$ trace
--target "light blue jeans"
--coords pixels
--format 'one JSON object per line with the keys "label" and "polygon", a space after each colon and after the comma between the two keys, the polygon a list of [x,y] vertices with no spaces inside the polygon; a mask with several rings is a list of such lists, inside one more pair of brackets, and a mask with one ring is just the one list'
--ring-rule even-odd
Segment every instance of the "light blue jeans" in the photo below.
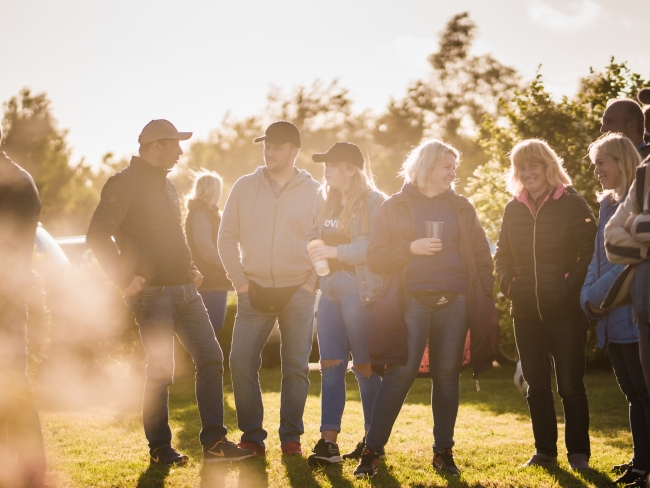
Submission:
{"label": "light blue jeans", "polygon": [[429,307],[412,298],[404,317],[408,333],[408,360],[406,365],[388,365],[375,404],[370,428],[366,440],[366,446],[382,452],[406,397],[416,377],[428,338],[430,351],[430,368],[432,379],[431,401],[434,424],[433,433],[434,441],[433,450],[451,448],[454,444],[453,436],[459,404],[460,388],[460,374],[463,358],[463,353],[468,327],[465,295],[459,295],[451,304],[435,312]]}
{"label": "light blue jeans", "polygon": [[300,436],[304,433],[303,416],[309,385],[308,375],[309,369],[308,363],[312,344],[315,299],[317,294],[300,287],[279,314],[263,312],[251,307],[247,291],[238,295],[238,308],[233,332],[230,362],[233,389],[239,428],[243,433],[241,441],[254,442],[263,445],[268,433],[263,427],[264,410],[258,372],[262,364],[261,352],[269,337],[277,318],[281,336],[281,351],[282,373],[280,419],[279,433],[281,444],[289,442],[300,442]]}
{"label": "light blue jeans", "polygon": [[[329,359],[342,360],[339,365],[321,369],[322,380],[321,393],[321,431],[339,431],[346,400],[346,385],[345,378],[350,352],[355,364],[369,363],[368,341],[374,304],[365,304],[361,301],[355,273],[340,271],[321,278],[320,285],[322,293],[318,308],[318,325],[317,329],[321,361]],[[369,378],[353,370],[359,386],[364,416],[364,430],[369,429],[375,398],[381,384],[381,378],[373,372]]]}

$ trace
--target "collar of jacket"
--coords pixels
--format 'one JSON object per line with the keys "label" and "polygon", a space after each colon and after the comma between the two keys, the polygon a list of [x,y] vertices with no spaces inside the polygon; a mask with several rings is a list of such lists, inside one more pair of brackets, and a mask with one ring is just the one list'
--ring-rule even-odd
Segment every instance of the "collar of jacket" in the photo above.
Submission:
{"label": "collar of jacket", "polygon": [[191,199],[193,200],[189,200],[187,204],[188,210],[202,211],[209,214],[219,215],[219,207],[215,205],[211,205],[201,200],[195,199]]}
{"label": "collar of jacket", "polygon": [[[449,190],[448,195],[453,207],[456,212],[464,208],[471,207],[471,205],[467,198],[458,194],[453,190]],[[400,191],[391,197],[396,202],[404,202],[410,204],[413,197],[410,193],[415,187],[407,183],[405,183]],[[411,188],[410,192],[408,187]]]}
{"label": "collar of jacket", "polygon": [[[296,167],[293,168],[297,171],[291,179],[282,189],[283,192],[298,185],[307,179],[313,179],[309,173],[303,169],[298,170]],[[263,185],[267,187],[271,192],[272,190],[269,181],[265,173],[266,167],[264,166],[259,166],[254,173],[261,181]]]}
{"label": "collar of jacket", "polygon": [[155,166],[143,159],[137,156],[133,156],[129,165],[135,169],[135,170],[144,174],[148,177],[153,179],[154,181],[163,182],[166,180],[168,173],[172,170],[169,170]]}
{"label": "collar of jacket", "polygon": [[[552,193],[552,197],[554,200],[558,200],[564,191],[564,190],[568,188],[565,184],[560,184]],[[530,203],[528,197],[528,193],[525,189],[520,195],[515,196],[516,200],[530,207]],[[548,199],[551,193],[549,192],[544,200],[540,206],[544,204]]]}

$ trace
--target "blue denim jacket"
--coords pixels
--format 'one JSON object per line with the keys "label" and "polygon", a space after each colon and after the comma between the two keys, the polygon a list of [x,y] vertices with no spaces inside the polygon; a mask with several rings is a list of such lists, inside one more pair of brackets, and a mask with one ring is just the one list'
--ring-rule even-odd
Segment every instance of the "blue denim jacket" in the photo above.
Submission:
{"label": "blue denim jacket", "polygon": [[[370,229],[381,205],[385,199],[384,195],[377,191],[371,191],[367,196],[368,214],[368,223],[363,217],[362,208],[365,202],[358,202],[350,223],[350,244],[338,245],[337,254],[339,260],[344,263],[355,266],[358,287],[362,303],[370,303],[376,300],[382,290],[382,276],[370,272],[366,264],[366,255],[369,239]],[[322,219],[308,235],[308,242],[315,238],[321,238],[323,223]]]}
{"label": "blue denim jacket", "polygon": [[587,301],[597,307],[601,304],[613,282],[626,265],[612,264],[607,258],[604,242],[604,227],[617,210],[619,203],[613,201],[610,197],[605,197],[600,205],[598,232],[596,236],[595,249],[581,292],[580,300],[583,311],[592,319],[598,319],[597,332],[598,344],[601,349],[608,343],[633,343],[638,342],[638,333],[631,305],[622,306],[609,311],[606,315],[600,317],[592,315],[587,306]]}

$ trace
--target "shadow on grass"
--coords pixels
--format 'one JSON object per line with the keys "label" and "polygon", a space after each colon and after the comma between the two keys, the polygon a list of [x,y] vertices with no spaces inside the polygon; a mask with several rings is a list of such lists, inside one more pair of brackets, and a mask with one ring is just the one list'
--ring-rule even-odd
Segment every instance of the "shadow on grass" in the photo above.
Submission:
{"label": "shadow on grass", "polygon": [[141,474],[138,479],[137,488],[161,488],[165,486],[165,478],[168,476],[171,466],[163,466],[150,464],[146,471]]}
{"label": "shadow on grass", "polygon": [[204,464],[201,471],[201,482],[200,486],[203,488],[225,488],[228,475],[234,470],[239,470],[237,481],[237,485],[230,485],[242,488],[264,488],[269,487],[266,460],[261,457],[243,461],[238,463],[222,463]]}
{"label": "shadow on grass", "polygon": [[344,476],[343,469],[345,463],[338,463],[330,465],[310,465],[310,468],[315,472],[322,473],[329,481],[333,487],[342,488],[350,488],[354,486],[352,482]]}
{"label": "shadow on grass", "polygon": [[304,457],[300,456],[290,456],[284,455],[282,458],[282,464],[284,465],[286,475],[289,481],[289,485],[294,488],[317,488],[321,486],[314,477],[312,469],[306,461]]}
{"label": "shadow on grass", "polygon": [[[515,369],[511,365],[492,369],[479,377],[480,392],[477,389],[470,370],[464,371],[461,377],[461,390],[460,399],[461,405],[473,406],[497,415],[513,414],[525,421],[529,418],[527,402],[514,385],[513,379]],[[590,431],[609,437],[616,437],[620,435],[620,430],[629,430],[628,405],[611,371],[595,371],[585,375],[585,383],[590,405]],[[431,399],[431,382],[427,379],[416,379],[404,403],[430,405]],[[558,423],[564,423],[562,404],[554,383],[553,387]]]}

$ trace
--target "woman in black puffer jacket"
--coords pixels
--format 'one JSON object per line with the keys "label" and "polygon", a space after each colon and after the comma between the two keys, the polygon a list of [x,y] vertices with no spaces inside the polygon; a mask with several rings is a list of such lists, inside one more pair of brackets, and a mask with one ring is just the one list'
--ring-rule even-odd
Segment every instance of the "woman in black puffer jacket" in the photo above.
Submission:
{"label": "woman in black puffer jacket", "polygon": [[557,464],[557,423],[553,399],[552,376],[554,362],[559,395],[563,402],[566,425],[566,440],[569,462],[573,469],[587,469],[590,455],[588,402],[583,380],[585,365],[584,353],[588,323],[580,307],[580,293],[594,249],[594,240],[597,230],[595,218],[588,204],[570,185],[571,180],[562,166],[562,161],[544,140],[530,139],[519,143],[512,149],[508,188],[514,197],[506,206],[495,255],[497,278],[501,291],[512,300],[511,311],[514,321],[515,335],[524,377],[529,386],[527,396],[535,440],[536,452],[525,465],[553,466]]}

